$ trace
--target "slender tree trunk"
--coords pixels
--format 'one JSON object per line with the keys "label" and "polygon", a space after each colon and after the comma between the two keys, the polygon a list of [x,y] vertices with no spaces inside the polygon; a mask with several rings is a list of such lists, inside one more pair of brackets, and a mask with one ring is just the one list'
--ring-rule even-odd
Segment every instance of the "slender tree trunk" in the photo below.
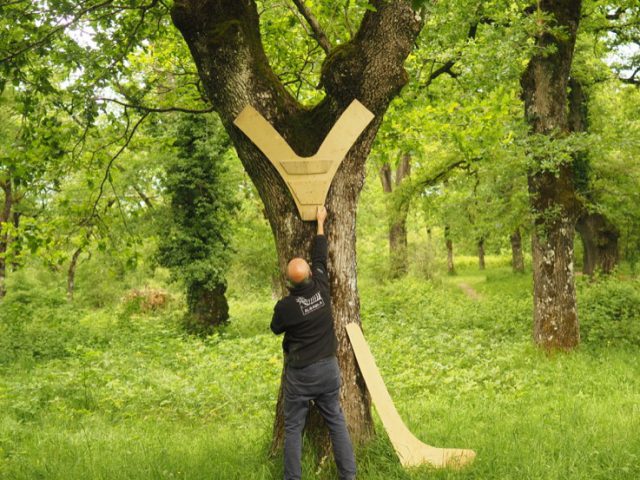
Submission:
{"label": "slender tree trunk", "polygon": [[67,297],[68,301],[72,301],[74,293],[75,285],[75,279],[76,269],[79,257],[82,251],[82,247],[78,247],[75,251],[71,259],[67,274]]}
{"label": "slender tree trunk", "polygon": [[[19,260],[22,249],[22,244],[20,239],[14,238],[10,240],[12,243],[13,258],[11,264],[11,271],[14,272],[19,268],[20,264]],[[12,215],[12,220],[15,231],[18,231],[20,225],[21,213],[22,212],[16,211],[16,204],[19,203],[20,197],[16,198],[14,194],[13,204],[14,206]]]}
{"label": "slender tree trunk", "polygon": [[[341,113],[356,98],[375,114],[375,118],[350,150],[336,174],[326,200],[329,216],[326,226],[329,245],[329,271],[333,313],[338,344],[337,354],[342,373],[341,401],[350,432],[355,443],[369,439],[373,433],[370,399],[346,335],[345,324],[352,322],[360,324],[359,301],[356,278],[355,219],[357,203],[365,178],[365,163],[386,108],[408,79],[403,65],[425,21],[412,8],[409,0],[371,1],[375,9],[364,14],[359,30],[351,41],[332,50],[323,64],[321,82],[327,96],[313,108],[302,107],[285,89],[269,65],[260,38],[259,17],[255,2],[251,0],[175,0],[171,13],[173,21],[186,40],[209,98],[228,132],[244,167],[262,199],[275,239],[281,271],[292,256],[308,255],[315,224],[301,220],[285,184],[269,161],[233,124],[234,119],[246,105],[251,105],[265,117],[300,156],[313,155]],[[284,436],[281,387],[276,412],[272,450],[280,448]],[[312,419],[308,429],[314,437],[322,437],[326,449],[327,437]]]}
{"label": "slender tree trunk", "polygon": [[455,271],[453,251],[453,246],[452,241],[449,234],[450,230],[449,226],[445,226],[444,234],[445,236],[445,241],[447,253],[447,271],[449,275],[453,275],[456,273]]}
{"label": "slender tree trunk", "polygon": [[[0,231],[4,230],[5,225],[4,224],[10,220],[13,202],[12,182],[10,178],[0,184],[2,189],[4,198],[2,210],[0,212]],[[0,234],[0,300],[6,295],[6,256],[8,249],[10,239],[7,231]]]}
{"label": "slender tree trunk", "polygon": [[521,235],[520,228],[516,228],[516,230],[510,235],[510,239],[512,251],[512,267],[514,272],[519,273],[524,273],[524,259],[522,247],[522,240]]}
{"label": "slender tree trunk", "polygon": [[[535,226],[532,233],[532,260],[534,283],[534,323],[533,336],[536,343],[546,349],[573,349],[580,341],[572,263],[574,227],[579,206],[575,192],[572,165],[568,162],[546,157],[544,153],[537,152],[535,160],[539,164],[528,173],[530,200],[535,216]],[[546,135],[550,141],[557,137],[566,135],[569,130],[567,115],[567,87],[582,3],[575,0],[550,1],[544,0],[537,3],[538,9],[554,18],[553,24],[540,23],[540,29],[536,36],[536,50],[521,78],[522,92],[525,109],[525,116],[533,134]],[[555,161],[558,165],[550,171],[544,164],[550,160]],[[550,26],[564,28],[562,36],[550,30]]]}
{"label": "slender tree trunk", "polygon": [[408,247],[406,223],[409,209],[409,199],[407,195],[402,195],[402,191],[398,190],[404,179],[410,175],[410,155],[404,153],[396,169],[394,182],[389,164],[385,162],[380,171],[380,176],[383,190],[387,197],[388,204],[387,209],[389,228],[389,244],[390,274],[392,278],[398,278],[406,275],[408,268]]}
{"label": "slender tree trunk", "polygon": [[616,267],[618,260],[618,245],[619,233],[615,226],[610,222],[601,213],[586,213],[579,218],[576,225],[576,229],[580,235],[583,246],[584,253],[583,264],[583,274],[591,276],[595,275],[596,268],[605,274],[609,274]]}
{"label": "slender tree trunk", "polygon": [[6,262],[5,258],[7,247],[6,241],[4,239],[0,239],[0,300],[5,296],[7,292],[6,287]]}
{"label": "slender tree trunk", "polygon": [[448,274],[453,275],[456,273],[454,264],[453,249],[452,240],[447,238],[446,242],[447,254],[447,268]]}
{"label": "slender tree trunk", "polygon": [[484,238],[480,238],[477,244],[478,249],[479,269],[484,271],[485,267],[485,257],[484,242]]}
{"label": "slender tree trunk", "polygon": [[391,225],[390,232],[390,273],[392,278],[399,278],[407,274],[408,268],[408,248],[406,224],[406,215],[403,220],[398,220]]}

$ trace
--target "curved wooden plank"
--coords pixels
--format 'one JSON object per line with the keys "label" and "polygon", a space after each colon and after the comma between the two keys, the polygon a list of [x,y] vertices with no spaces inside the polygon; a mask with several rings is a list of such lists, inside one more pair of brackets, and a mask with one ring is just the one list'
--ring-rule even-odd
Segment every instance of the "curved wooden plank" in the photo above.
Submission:
{"label": "curved wooden plank", "polygon": [[460,468],[472,462],[475,457],[475,451],[466,449],[440,448],[431,446],[422,442],[411,433],[403,422],[394,405],[391,397],[381,376],[370,349],[364,337],[360,326],[355,323],[350,323],[345,326],[360,369],[363,375],[374,404],[394,448],[403,466],[408,467],[418,466],[427,463],[437,468],[449,467]]}
{"label": "curved wooden plank", "polygon": [[375,116],[357,100],[354,100],[340,116],[325,138],[315,155],[305,158],[298,156],[283,138],[263,116],[248,104],[233,122],[262,152],[274,166],[289,188],[302,219],[306,221],[315,220],[316,207],[324,204],[332,180],[340,164],[357,139]]}

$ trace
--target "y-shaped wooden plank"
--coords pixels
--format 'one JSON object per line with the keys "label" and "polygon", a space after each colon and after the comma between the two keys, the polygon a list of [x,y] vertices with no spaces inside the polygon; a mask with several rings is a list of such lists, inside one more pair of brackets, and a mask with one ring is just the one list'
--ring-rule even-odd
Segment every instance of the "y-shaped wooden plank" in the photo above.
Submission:
{"label": "y-shaped wooden plank", "polygon": [[437,468],[448,467],[459,468],[471,462],[475,457],[475,452],[471,450],[433,447],[422,442],[413,435],[404,424],[395,407],[374,360],[373,356],[360,327],[355,323],[348,323],[346,328],[351,344],[355,353],[359,368],[363,375],[374,404],[402,465],[406,467],[418,466],[427,463]]}
{"label": "y-shaped wooden plank", "polygon": [[354,100],[338,119],[325,138],[315,155],[305,158],[298,156],[282,137],[263,116],[248,104],[234,120],[235,125],[246,134],[271,162],[285,181],[294,199],[302,219],[307,221],[314,220],[317,206],[324,204],[331,182],[340,164],[359,136],[375,116],[358,101]]}

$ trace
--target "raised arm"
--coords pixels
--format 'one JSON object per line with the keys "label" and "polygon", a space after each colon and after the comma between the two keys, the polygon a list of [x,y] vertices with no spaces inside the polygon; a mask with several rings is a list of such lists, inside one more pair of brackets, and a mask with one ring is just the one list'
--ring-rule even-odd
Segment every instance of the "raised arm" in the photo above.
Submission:
{"label": "raised arm", "polygon": [[317,221],[317,235],[324,235],[324,223],[326,219],[327,215],[327,211],[325,207],[326,206],[318,206],[316,215]]}
{"label": "raised arm", "polygon": [[320,205],[317,209],[316,219],[317,217],[317,234],[313,242],[311,255],[313,276],[328,289],[327,256],[327,240],[324,231],[324,224],[327,214],[326,208]]}

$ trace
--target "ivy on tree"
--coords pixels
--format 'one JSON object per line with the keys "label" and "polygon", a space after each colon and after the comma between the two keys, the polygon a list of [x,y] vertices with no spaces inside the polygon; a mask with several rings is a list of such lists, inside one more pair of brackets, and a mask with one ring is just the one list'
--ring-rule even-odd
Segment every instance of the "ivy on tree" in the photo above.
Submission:
{"label": "ivy on tree", "polygon": [[159,236],[158,259],[161,264],[171,269],[174,278],[182,280],[185,284],[188,309],[186,324],[190,330],[203,334],[228,321],[228,304],[225,295],[227,286],[226,275],[230,258],[231,220],[238,207],[238,202],[224,162],[231,145],[217,120],[209,115],[188,115],[184,114],[175,119],[175,140],[173,144],[175,155],[170,155],[166,163],[164,186],[168,204],[161,214]]}

